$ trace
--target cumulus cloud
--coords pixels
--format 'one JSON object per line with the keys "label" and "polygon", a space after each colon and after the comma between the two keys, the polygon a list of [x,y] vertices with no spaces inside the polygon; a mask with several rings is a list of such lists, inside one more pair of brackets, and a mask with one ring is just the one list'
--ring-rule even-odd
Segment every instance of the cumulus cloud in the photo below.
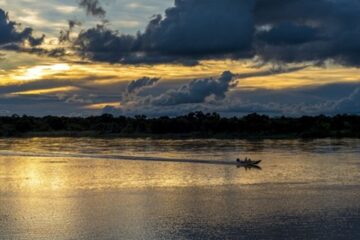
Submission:
{"label": "cumulus cloud", "polygon": [[[286,108],[280,104],[268,102],[265,104],[252,101],[245,101],[239,96],[231,93],[237,92],[236,88],[241,79],[254,77],[275,75],[285,73],[297,71],[306,68],[306,66],[293,67],[285,68],[280,66],[267,70],[249,73],[235,74],[229,71],[222,72],[221,76],[196,79],[175,88],[163,89],[157,79],[144,78],[133,81],[127,86],[126,91],[122,94],[121,109],[116,108],[109,106],[103,109],[105,113],[130,115],[143,114],[147,114],[153,116],[170,114],[175,115],[184,114],[190,111],[204,111],[211,112],[215,111],[228,114],[237,114],[253,112],[257,111],[271,114],[280,113]],[[291,107],[286,110],[290,112]]]}
{"label": "cumulus cloud", "polygon": [[234,74],[228,71],[222,74],[219,78],[210,78],[198,79],[194,80],[178,89],[174,90],[170,90],[159,96],[155,98],[151,99],[150,104],[157,106],[170,106],[184,104],[204,103],[209,97],[213,97],[217,100],[224,99],[226,95],[230,88],[235,86],[234,78]]}
{"label": "cumulus cloud", "polygon": [[[163,114],[167,113],[171,115],[175,115],[184,113],[188,111],[193,111],[203,109],[208,105],[215,105],[219,102],[224,101],[231,88],[235,87],[236,83],[236,77],[233,73],[226,71],[220,76],[216,78],[211,77],[209,78],[195,79],[186,84],[176,89],[170,89],[166,90],[162,93],[156,95],[150,93],[146,94],[138,94],[141,89],[152,87],[155,88],[158,79],[145,78],[134,81],[129,84],[121,102],[121,108],[119,114],[134,114],[143,112],[150,115]],[[115,109],[111,107],[107,107],[103,110],[105,112],[114,114]]]}
{"label": "cumulus cloud", "polygon": [[144,32],[136,35],[121,35],[116,31],[110,30],[106,26],[102,25],[81,32],[77,40],[74,44],[79,53],[83,56],[99,61],[130,63],[177,62],[193,63],[194,59],[207,58],[226,56],[230,57],[249,56],[251,51],[252,37],[254,29],[253,18],[251,11],[254,5],[252,0],[225,0],[220,2],[216,0],[176,0],[174,7],[170,8],[165,11],[165,16],[158,15],[154,16],[147,26]]}
{"label": "cumulus cloud", "polygon": [[128,86],[127,89],[127,93],[131,94],[136,93],[143,89],[147,87],[153,86],[155,84],[161,79],[157,78],[154,78],[144,77],[137,80],[132,81]]}
{"label": "cumulus cloud", "polygon": [[144,49],[154,50],[159,52],[180,55],[207,55],[224,54],[228,53],[232,54],[248,50],[251,44],[251,37],[253,30],[253,17],[250,13],[253,6],[252,1],[246,0],[240,0],[236,1],[230,0],[223,0],[220,5],[218,0],[177,0],[174,7],[167,9],[163,18],[159,15],[149,23],[144,35],[141,37],[145,40],[143,44]]}
{"label": "cumulus cloud", "polygon": [[[164,16],[156,15],[149,22],[143,32],[136,35],[121,34],[102,25],[82,31],[73,45],[81,56],[98,61],[114,62],[134,64],[139,63],[152,63],[175,62],[191,65],[196,64],[198,60],[220,58],[251,58],[256,56],[265,62],[303,62],[307,61],[322,62],[328,60],[334,60],[341,64],[356,66],[360,65],[359,42],[360,33],[359,20],[360,2],[356,0],[290,0],[286,1],[280,0],[226,0],[222,1],[214,0],[175,0],[174,6],[165,10]],[[91,2],[91,6],[99,6],[97,1],[84,1]]]}
{"label": "cumulus cloud", "polygon": [[30,46],[34,47],[39,45],[42,44],[45,37],[44,34],[42,37],[38,38],[34,37],[33,34],[33,29],[28,27],[21,30],[18,29],[19,24],[9,19],[8,13],[1,9],[0,10],[0,46],[1,48],[5,48],[9,46],[10,45],[23,44],[24,42],[28,42]]}
{"label": "cumulus cloud", "polygon": [[112,62],[124,62],[124,57],[129,57],[135,50],[135,45],[136,37],[129,35],[124,35],[118,36],[118,33],[108,29],[103,25],[99,25],[95,28],[89,29],[80,33],[78,37],[74,42],[74,46],[80,55],[97,61]]}

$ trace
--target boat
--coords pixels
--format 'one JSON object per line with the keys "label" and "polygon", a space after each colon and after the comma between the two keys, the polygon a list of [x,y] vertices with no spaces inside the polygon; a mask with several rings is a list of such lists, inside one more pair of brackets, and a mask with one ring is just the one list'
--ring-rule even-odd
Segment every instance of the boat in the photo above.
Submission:
{"label": "boat", "polygon": [[237,160],[237,163],[241,165],[250,166],[255,166],[261,163],[263,161],[261,160],[255,160],[257,161],[249,160]]}

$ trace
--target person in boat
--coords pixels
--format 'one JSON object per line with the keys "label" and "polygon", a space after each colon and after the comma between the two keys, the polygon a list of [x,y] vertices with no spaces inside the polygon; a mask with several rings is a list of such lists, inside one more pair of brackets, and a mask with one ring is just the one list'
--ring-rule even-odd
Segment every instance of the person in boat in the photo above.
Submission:
{"label": "person in boat", "polygon": [[238,163],[249,163],[250,161],[251,160],[246,157],[244,161],[241,161],[240,158],[237,158],[236,161]]}
{"label": "person in boat", "polygon": [[252,160],[249,158],[245,157],[244,161],[241,161],[238,157],[236,160],[237,163],[244,163],[248,164],[252,163]]}
{"label": "person in boat", "polygon": [[237,158],[236,161],[238,164],[243,164],[246,163],[239,158]]}

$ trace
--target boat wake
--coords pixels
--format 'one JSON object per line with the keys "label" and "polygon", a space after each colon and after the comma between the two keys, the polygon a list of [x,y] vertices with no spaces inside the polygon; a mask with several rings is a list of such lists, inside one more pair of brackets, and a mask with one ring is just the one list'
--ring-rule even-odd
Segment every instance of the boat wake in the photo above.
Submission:
{"label": "boat wake", "polygon": [[241,166],[243,165],[236,162],[237,161],[225,160],[210,160],[188,159],[165,158],[157,157],[134,156],[116,155],[90,154],[82,154],[76,153],[76,154],[56,152],[47,153],[29,152],[7,151],[0,151],[0,156],[19,157],[25,157],[61,159],[67,158],[84,159],[110,160],[129,161],[155,162],[172,163],[189,163],[196,164],[219,165],[224,165]]}

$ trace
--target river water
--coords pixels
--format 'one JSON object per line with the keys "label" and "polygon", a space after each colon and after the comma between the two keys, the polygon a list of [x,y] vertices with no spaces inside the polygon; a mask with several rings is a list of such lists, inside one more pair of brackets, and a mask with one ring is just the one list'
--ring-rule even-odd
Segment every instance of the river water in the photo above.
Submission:
{"label": "river water", "polygon": [[[33,138],[29,139],[0,139],[0,239],[175,239],[360,239],[360,140],[342,139],[300,140],[269,140],[257,141],[235,140],[182,140],[59,138]],[[261,169],[246,169],[222,163],[232,162],[239,156],[262,160]],[[217,164],[207,164],[208,160]]]}

